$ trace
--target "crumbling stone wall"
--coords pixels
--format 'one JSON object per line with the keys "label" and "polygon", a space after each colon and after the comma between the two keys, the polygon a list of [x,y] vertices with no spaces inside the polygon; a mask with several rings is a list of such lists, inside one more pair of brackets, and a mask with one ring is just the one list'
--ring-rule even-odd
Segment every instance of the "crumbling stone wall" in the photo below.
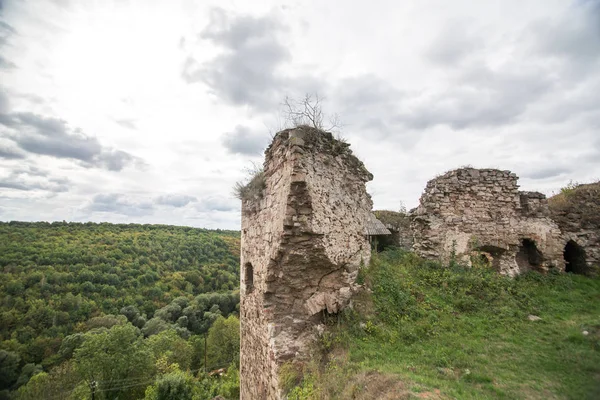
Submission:
{"label": "crumbling stone wall", "polygon": [[550,198],[549,201],[551,216],[561,229],[567,271],[576,273],[587,274],[597,273],[600,269],[600,183],[578,185]]}
{"label": "crumbling stone wall", "polygon": [[473,261],[472,257],[479,257],[502,273],[512,276],[530,269],[543,270],[553,267],[563,270],[564,266],[559,228],[549,217],[547,201],[543,194],[535,192],[519,192],[515,173],[493,169],[464,168],[448,172],[428,182],[417,209],[412,213],[411,227],[414,237],[414,250],[423,257],[449,262],[452,258],[468,264]]}
{"label": "crumbling stone wall", "polygon": [[351,152],[347,144],[334,139],[331,134],[307,127],[300,127],[279,132],[265,153],[264,172],[264,189],[260,194],[242,200],[241,309],[241,399],[280,399],[278,368],[288,360],[302,360],[309,357],[310,344],[324,312],[336,313],[346,306],[354,290],[359,266],[370,259],[370,246],[364,234],[364,225],[373,206],[364,184],[373,177]]}

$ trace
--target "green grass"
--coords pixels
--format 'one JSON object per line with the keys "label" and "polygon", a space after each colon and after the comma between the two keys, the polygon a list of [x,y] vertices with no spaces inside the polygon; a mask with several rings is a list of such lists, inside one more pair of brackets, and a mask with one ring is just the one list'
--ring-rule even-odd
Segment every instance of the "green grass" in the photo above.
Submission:
{"label": "green grass", "polygon": [[[332,353],[344,352],[343,363],[330,356],[329,366],[309,371],[311,383],[322,388],[321,398],[345,398],[338,389],[332,388],[331,363],[347,372],[337,373],[347,385],[352,383],[352,377],[368,371],[377,371],[386,376],[393,375],[407,387],[405,398],[420,398],[419,393],[428,398],[485,399],[600,399],[600,279],[567,274],[548,274],[531,273],[511,280],[484,268],[449,268],[421,260],[412,253],[389,251],[378,255],[361,277],[372,290],[372,294],[364,293],[357,301],[355,311],[345,312],[338,327],[332,327],[332,333],[321,340],[321,346]],[[530,321],[528,315],[538,315],[542,320]]]}

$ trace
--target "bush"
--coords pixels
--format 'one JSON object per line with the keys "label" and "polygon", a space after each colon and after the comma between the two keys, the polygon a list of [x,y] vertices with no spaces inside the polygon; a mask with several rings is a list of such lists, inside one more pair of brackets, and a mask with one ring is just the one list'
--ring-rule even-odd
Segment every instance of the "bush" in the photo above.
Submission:
{"label": "bush", "polygon": [[167,374],[166,374],[157,379],[155,384],[147,388],[145,394],[145,400],[192,400],[194,393],[194,385],[193,376],[178,370]]}
{"label": "bush", "polygon": [[234,189],[234,195],[237,199],[248,201],[262,198],[264,189],[266,188],[266,180],[263,168],[254,165],[253,168],[248,170],[249,178],[246,182],[236,182]]}

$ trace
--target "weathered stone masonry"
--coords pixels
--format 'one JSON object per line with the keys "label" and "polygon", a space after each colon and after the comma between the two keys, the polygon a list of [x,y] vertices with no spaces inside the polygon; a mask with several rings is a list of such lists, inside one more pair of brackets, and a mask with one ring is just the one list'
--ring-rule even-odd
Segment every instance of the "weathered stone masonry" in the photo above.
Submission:
{"label": "weathered stone masonry", "polygon": [[561,233],[557,225],[549,216],[547,200],[543,194],[535,192],[519,192],[515,173],[493,169],[464,168],[449,172],[428,182],[417,209],[412,213],[411,229],[414,236],[414,250],[423,257],[440,260],[447,264],[453,256],[458,261],[471,263],[473,257],[481,257],[502,273],[512,276],[531,269],[543,271],[553,267],[563,270],[564,266]]}
{"label": "weathered stone masonry", "polygon": [[566,271],[581,274],[590,274],[600,272],[600,183],[583,184],[559,194],[549,199],[551,216],[561,229],[564,248],[563,254],[566,262]]}
{"label": "weathered stone masonry", "polygon": [[315,337],[315,327],[320,321],[323,312],[336,313],[346,306],[355,288],[354,284],[359,266],[370,259],[370,247],[364,234],[366,221],[371,210],[372,203],[364,184],[373,177],[350,151],[348,145],[334,139],[331,134],[307,127],[301,127],[279,132],[265,153],[264,171],[265,187],[261,195],[242,201],[241,304],[241,399],[280,399],[278,368],[288,360],[302,360],[308,358],[309,344]]}

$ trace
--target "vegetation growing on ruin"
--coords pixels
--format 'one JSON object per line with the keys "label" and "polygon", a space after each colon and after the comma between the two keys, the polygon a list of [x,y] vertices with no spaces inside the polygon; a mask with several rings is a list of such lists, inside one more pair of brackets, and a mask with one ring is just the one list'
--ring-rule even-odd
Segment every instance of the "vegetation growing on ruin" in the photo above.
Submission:
{"label": "vegetation growing on ruin", "polygon": [[302,99],[294,99],[287,96],[284,99],[282,105],[282,113],[286,128],[295,128],[304,126],[311,127],[320,131],[327,132],[336,131],[341,129],[342,125],[338,114],[334,114],[328,115],[323,109],[324,98],[316,94],[306,94]]}
{"label": "vegetation growing on ruin", "polygon": [[365,291],[355,301],[354,309],[326,319],[330,329],[321,337],[314,361],[292,368],[288,366],[283,371],[290,399],[405,399],[416,398],[443,399],[525,398],[600,399],[600,279],[568,274],[542,274],[531,272],[513,279],[502,276],[482,266],[468,269],[459,265],[449,267],[422,260],[412,253],[393,250],[377,255],[361,277],[372,292]]}
{"label": "vegetation growing on ruin", "polygon": [[247,170],[248,176],[245,181],[236,182],[233,189],[234,191],[234,196],[239,199],[245,201],[249,201],[259,199],[263,197],[264,190],[266,187],[266,180],[263,168],[254,164],[253,167]]}
{"label": "vegetation growing on ruin", "polygon": [[577,182],[570,181],[566,186],[560,189],[560,192],[554,195],[548,199],[549,208],[554,211],[568,211],[570,210],[576,212],[585,210],[577,209],[577,205],[584,205],[592,206],[597,203],[591,203],[592,201],[596,201],[600,196],[600,181],[593,182],[588,184],[581,184]]}
{"label": "vegetation growing on ruin", "polygon": [[[92,380],[97,382],[97,400],[118,394],[120,399],[144,398],[146,388],[154,385],[158,394],[164,385],[191,381],[190,393],[213,393],[234,393],[226,397],[235,398],[239,344],[239,232],[156,225],[124,225],[85,223],[0,223],[0,390],[0,398],[38,399],[42,398],[85,399],[90,397]],[[220,381],[204,376],[204,335],[207,339],[206,369],[210,370],[234,363],[227,379]]]}

